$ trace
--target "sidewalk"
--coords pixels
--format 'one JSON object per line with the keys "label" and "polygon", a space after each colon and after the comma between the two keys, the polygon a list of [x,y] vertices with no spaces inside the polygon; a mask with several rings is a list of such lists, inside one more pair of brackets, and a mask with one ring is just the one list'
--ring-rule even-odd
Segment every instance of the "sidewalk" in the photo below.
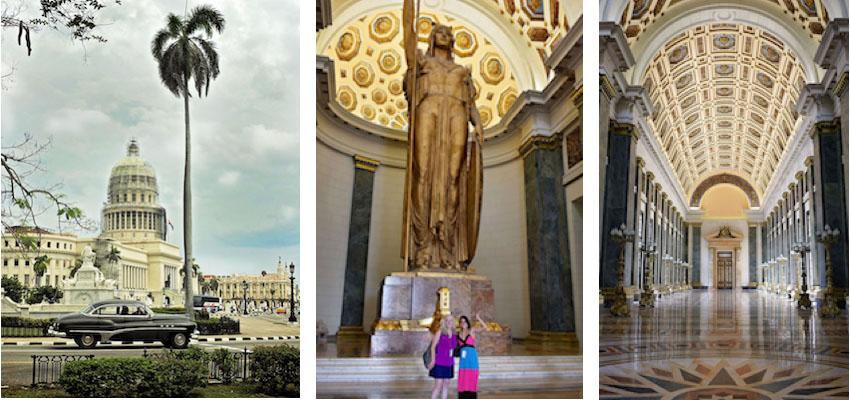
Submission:
{"label": "sidewalk", "polygon": [[[278,316],[228,316],[241,321],[240,326],[241,333],[237,335],[200,335],[198,342],[246,341],[300,340],[300,327],[298,323],[294,324],[286,322],[286,318],[282,318]],[[2,346],[48,345],[76,345],[73,340],[56,337],[2,337]],[[133,342],[111,342],[115,344],[128,344]]]}

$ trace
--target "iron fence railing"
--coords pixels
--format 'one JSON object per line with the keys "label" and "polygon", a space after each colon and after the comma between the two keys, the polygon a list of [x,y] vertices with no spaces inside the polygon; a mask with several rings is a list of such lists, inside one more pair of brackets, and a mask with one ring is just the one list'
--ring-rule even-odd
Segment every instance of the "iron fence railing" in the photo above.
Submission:
{"label": "iron fence railing", "polygon": [[66,364],[71,361],[84,360],[90,360],[94,358],[94,355],[30,355],[33,361],[32,368],[32,385],[45,384],[53,384],[57,382]]}
{"label": "iron fence railing", "polygon": [[[252,351],[245,347],[242,351],[232,352],[230,354],[234,356],[237,368],[234,372],[233,380],[243,380],[251,378],[250,364]],[[224,371],[214,360],[208,360],[208,381],[221,381],[224,376]],[[143,351],[143,357],[149,357],[154,355],[155,353],[147,351],[147,347]]]}

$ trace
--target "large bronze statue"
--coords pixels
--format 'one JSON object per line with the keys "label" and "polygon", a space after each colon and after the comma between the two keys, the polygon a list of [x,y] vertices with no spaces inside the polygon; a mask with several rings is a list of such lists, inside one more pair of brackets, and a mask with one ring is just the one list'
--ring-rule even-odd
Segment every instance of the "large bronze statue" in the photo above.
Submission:
{"label": "large bronze statue", "polygon": [[[482,163],[483,127],[475,101],[475,90],[470,71],[453,61],[453,36],[451,27],[438,24],[432,27],[428,41],[428,50],[424,53],[417,49],[418,6],[415,10],[412,0],[405,0],[403,12],[404,46],[408,68],[405,77],[405,89],[409,107],[408,155],[405,189],[402,252],[406,269],[441,269],[465,270],[475,252],[480,221],[482,182]],[[474,125],[474,139],[470,141],[469,122]]]}

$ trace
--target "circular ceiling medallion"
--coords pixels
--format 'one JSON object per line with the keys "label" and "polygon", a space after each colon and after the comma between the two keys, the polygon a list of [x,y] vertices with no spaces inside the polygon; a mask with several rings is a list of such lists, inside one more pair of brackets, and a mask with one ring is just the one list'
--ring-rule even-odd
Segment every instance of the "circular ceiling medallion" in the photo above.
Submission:
{"label": "circular ceiling medallion", "polygon": [[686,58],[688,54],[688,46],[684,44],[677,47],[670,53],[669,57],[669,61],[671,65],[677,64]]}
{"label": "circular ceiling medallion", "polygon": [[480,62],[481,72],[482,77],[488,84],[497,84],[502,81],[505,75],[504,66],[499,56],[494,53],[486,53]]}
{"label": "circular ceiling medallion", "polygon": [[373,19],[370,25],[370,37],[378,43],[389,42],[398,33],[399,27],[399,21],[396,16],[391,13],[383,13],[385,14],[380,14]]}
{"label": "circular ceiling medallion", "polygon": [[505,115],[510,108],[515,102],[517,98],[517,90],[512,87],[507,87],[501,94],[499,98],[498,107],[500,117]]}
{"label": "circular ceiling medallion", "polygon": [[758,82],[763,86],[769,89],[772,89],[774,85],[774,81],[771,77],[766,74],[762,72],[757,72],[756,77]]}
{"label": "circular ceiling medallion", "polygon": [[715,65],[715,73],[721,76],[728,76],[734,73],[734,66],[730,64],[717,64],[719,65]]}
{"label": "circular ceiling medallion", "polygon": [[356,65],[353,71],[353,79],[359,86],[363,87],[367,87],[373,83],[374,79],[374,72],[372,68],[368,63],[362,61]]}
{"label": "circular ceiling medallion", "polygon": [[401,63],[399,54],[395,50],[391,49],[386,50],[382,51],[379,57],[379,67],[384,73],[389,74],[394,73],[399,70]]}
{"label": "circular ceiling medallion", "polygon": [[730,96],[734,93],[733,89],[729,87],[720,87],[722,88],[717,88],[716,92],[718,96],[724,96],[722,97]]}
{"label": "circular ceiling medallion", "polygon": [[735,46],[736,40],[736,34],[718,34],[714,35],[713,42],[715,48],[717,49],[726,50],[731,49]]}
{"label": "circular ceiling medallion", "polygon": [[379,123],[383,125],[385,125],[389,124],[389,117],[385,114],[381,114],[379,117]]}
{"label": "circular ceiling medallion", "polygon": [[435,16],[423,13],[420,13],[420,17],[417,25],[418,31],[418,40],[422,42],[427,42],[432,29],[438,22]]}
{"label": "circular ceiling medallion", "polygon": [[492,111],[490,107],[486,106],[480,106],[478,107],[481,118],[482,123],[484,127],[488,126],[492,120]]}
{"label": "circular ceiling medallion", "polygon": [[361,112],[365,119],[369,120],[370,121],[374,119],[376,115],[376,113],[375,109],[372,105],[368,104],[367,104],[362,107],[362,108]]}
{"label": "circular ceiling medallion", "polygon": [[360,42],[359,32],[355,29],[348,27],[339,38],[337,42],[336,49],[337,57],[341,60],[347,61],[356,55],[359,50]]}
{"label": "circular ceiling medallion", "polygon": [[781,56],[776,49],[769,45],[763,44],[760,53],[764,59],[773,63],[777,63],[781,60]]}
{"label": "circular ceiling medallion", "polygon": [[350,111],[355,109],[357,102],[356,95],[350,86],[343,86],[338,90],[337,97],[340,104],[346,109]]}
{"label": "circular ceiling medallion", "polygon": [[408,104],[406,100],[402,98],[401,98],[396,101],[396,107],[400,110],[402,110],[407,108]]}
{"label": "circular ceiling medallion", "polygon": [[377,88],[372,91],[372,99],[375,103],[380,105],[385,103],[387,99],[387,95],[383,88]]}
{"label": "circular ceiling medallion", "polygon": [[689,85],[693,80],[693,75],[690,73],[686,73],[679,78],[677,79],[675,84],[677,89],[681,89]]}
{"label": "circular ceiling medallion", "polygon": [[478,42],[475,34],[465,27],[458,27],[454,29],[455,44],[454,53],[462,57],[467,57],[473,55],[478,48]]}
{"label": "circular ceiling medallion", "polygon": [[396,79],[391,81],[388,86],[390,93],[394,95],[398,95],[402,94],[403,90],[402,84],[400,80]]}

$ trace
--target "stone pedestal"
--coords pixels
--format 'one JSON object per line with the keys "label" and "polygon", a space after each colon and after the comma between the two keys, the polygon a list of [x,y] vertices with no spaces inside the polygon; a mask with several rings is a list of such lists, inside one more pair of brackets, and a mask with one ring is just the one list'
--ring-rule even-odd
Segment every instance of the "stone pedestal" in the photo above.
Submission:
{"label": "stone pedestal", "polygon": [[483,276],[464,273],[418,271],[416,272],[394,273],[384,278],[379,296],[378,318],[372,326],[370,341],[370,355],[421,355],[430,343],[429,320],[434,316],[438,301],[437,291],[442,287],[448,288],[450,292],[450,313],[456,320],[461,316],[466,315],[474,325],[475,313],[481,311],[481,318],[488,324],[488,331],[478,334],[476,346],[480,354],[505,354],[509,349],[511,338],[509,327],[501,325],[494,321],[495,309],[492,282]]}

